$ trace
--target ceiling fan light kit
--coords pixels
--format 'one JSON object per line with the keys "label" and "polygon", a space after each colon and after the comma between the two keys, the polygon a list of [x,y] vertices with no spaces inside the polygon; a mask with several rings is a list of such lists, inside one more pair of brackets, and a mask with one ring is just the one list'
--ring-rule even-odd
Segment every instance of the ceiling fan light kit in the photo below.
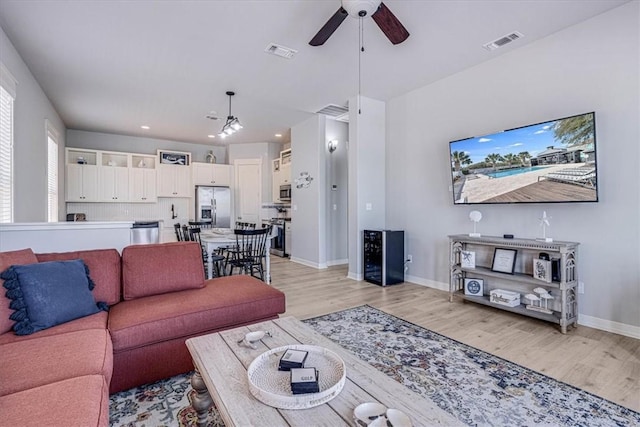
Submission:
{"label": "ceiling fan light kit", "polygon": [[371,16],[377,25],[394,45],[401,43],[409,37],[409,33],[406,29],[385,4],[377,0],[342,0],[342,5],[329,19],[309,43],[311,46],[319,46],[324,44],[346,18],[347,16],[351,16],[355,18],[363,18],[367,16]]}
{"label": "ceiling fan light kit", "polygon": [[232,115],[231,110],[231,97],[235,95],[235,92],[231,91],[227,91],[226,94],[229,98],[229,113],[226,121],[219,134],[218,135],[223,139],[231,135],[237,131],[243,128],[238,118]]}

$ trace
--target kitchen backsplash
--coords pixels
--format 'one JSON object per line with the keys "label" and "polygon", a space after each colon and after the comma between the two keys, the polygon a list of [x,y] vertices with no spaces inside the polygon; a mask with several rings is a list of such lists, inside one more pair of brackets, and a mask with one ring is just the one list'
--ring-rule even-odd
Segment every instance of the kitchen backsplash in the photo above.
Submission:
{"label": "kitchen backsplash", "polygon": [[[117,221],[128,220],[137,221],[156,220],[163,221],[162,227],[172,228],[175,222],[185,223],[193,216],[191,203],[191,199],[183,198],[160,198],[157,203],[67,203],[67,213],[85,213],[88,221]],[[172,204],[174,213],[177,217],[172,219]]]}

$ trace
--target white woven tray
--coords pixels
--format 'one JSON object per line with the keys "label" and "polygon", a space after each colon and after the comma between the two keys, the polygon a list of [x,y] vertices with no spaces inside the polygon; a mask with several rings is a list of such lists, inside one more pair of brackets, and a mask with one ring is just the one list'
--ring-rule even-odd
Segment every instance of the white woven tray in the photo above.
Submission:
{"label": "white woven tray", "polygon": [[[282,409],[305,409],[321,405],[329,401],[338,395],[344,386],[346,378],[346,369],[343,360],[335,353],[322,347],[307,345],[290,345],[272,349],[258,356],[250,365],[247,371],[250,391],[252,395],[262,402],[270,406]],[[307,351],[308,355],[304,367],[315,367],[319,373],[319,393],[293,395],[290,386],[290,371],[278,371],[279,359],[287,349],[293,349]]]}

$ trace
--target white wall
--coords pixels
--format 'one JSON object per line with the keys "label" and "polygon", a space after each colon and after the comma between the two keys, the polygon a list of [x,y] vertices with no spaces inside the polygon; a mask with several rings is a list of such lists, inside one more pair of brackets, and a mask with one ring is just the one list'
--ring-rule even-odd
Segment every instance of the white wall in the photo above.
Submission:
{"label": "white wall", "polygon": [[[55,109],[2,29],[0,27],[0,60],[6,67],[17,81],[16,98],[14,104],[14,177],[14,222],[46,222],[48,217],[47,208],[47,136],[44,122],[47,118],[59,134],[59,159],[64,159],[65,135],[65,126]],[[58,173],[59,179],[59,206],[60,218],[64,218],[64,163],[60,160]]]}
{"label": "white wall", "polygon": [[[323,115],[316,115],[291,128],[292,170],[292,207],[291,211],[292,225],[291,259],[318,268],[326,268],[326,205],[326,177],[325,158],[326,148],[325,135],[327,118]],[[308,188],[296,188],[295,179],[299,177],[301,172],[306,172],[313,178]]]}
{"label": "white wall", "polygon": [[347,149],[349,124],[334,120],[326,119],[325,144],[334,139],[338,140],[338,145],[334,153],[329,153],[327,148],[324,149],[323,156],[325,160],[326,176],[325,186],[327,203],[326,218],[326,256],[328,265],[345,264],[348,260],[348,229],[347,225],[348,193],[348,153]]}
{"label": "white wall", "polygon": [[[349,269],[348,276],[355,279],[362,279],[362,251],[363,229],[384,229],[386,224],[386,208],[387,204],[385,188],[385,175],[393,175],[385,172],[385,114],[386,108],[385,103],[361,96],[360,102],[355,98],[350,99],[349,106],[349,142],[348,165],[349,186],[348,191],[348,210],[349,214],[348,225]],[[386,169],[394,173],[394,169]],[[371,209],[366,209],[369,204]]]}
{"label": "white wall", "polygon": [[450,185],[448,141],[595,110],[599,174],[599,203],[478,206],[484,217],[477,230],[486,235],[514,234],[521,237],[539,236],[538,219],[544,209],[552,217],[550,235],[557,240],[580,241],[580,278],[585,284],[585,294],[579,295],[580,323],[637,335],[640,324],[640,131],[639,2],[631,2],[618,8],[484,63],[392,100],[387,107],[387,227],[406,229],[407,254],[413,254],[408,280],[435,286],[448,286],[448,234],[467,233],[473,228],[468,218],[471,207],[453,206]]}

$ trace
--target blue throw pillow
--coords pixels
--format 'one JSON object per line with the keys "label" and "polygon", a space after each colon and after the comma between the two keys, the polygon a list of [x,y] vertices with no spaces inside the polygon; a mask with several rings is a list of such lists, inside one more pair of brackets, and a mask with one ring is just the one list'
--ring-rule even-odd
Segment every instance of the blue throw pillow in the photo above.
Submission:
{"label": "blue throw pillow", "polygon": [[97,313],[101,310],[107,310],[108,306],[104,303],[96,303],[91,291],[95,286],[89,275],[89,271],[83,261],[79,260],[45,262],[26,265],[15,265],[4,271],[0,276],[5,281],[3,286],[7,289],[6,296],[11,299],[10,308],[14,310],[10,318],[16,322],[13,328],[16,335],[27,335],[75,319]]}

